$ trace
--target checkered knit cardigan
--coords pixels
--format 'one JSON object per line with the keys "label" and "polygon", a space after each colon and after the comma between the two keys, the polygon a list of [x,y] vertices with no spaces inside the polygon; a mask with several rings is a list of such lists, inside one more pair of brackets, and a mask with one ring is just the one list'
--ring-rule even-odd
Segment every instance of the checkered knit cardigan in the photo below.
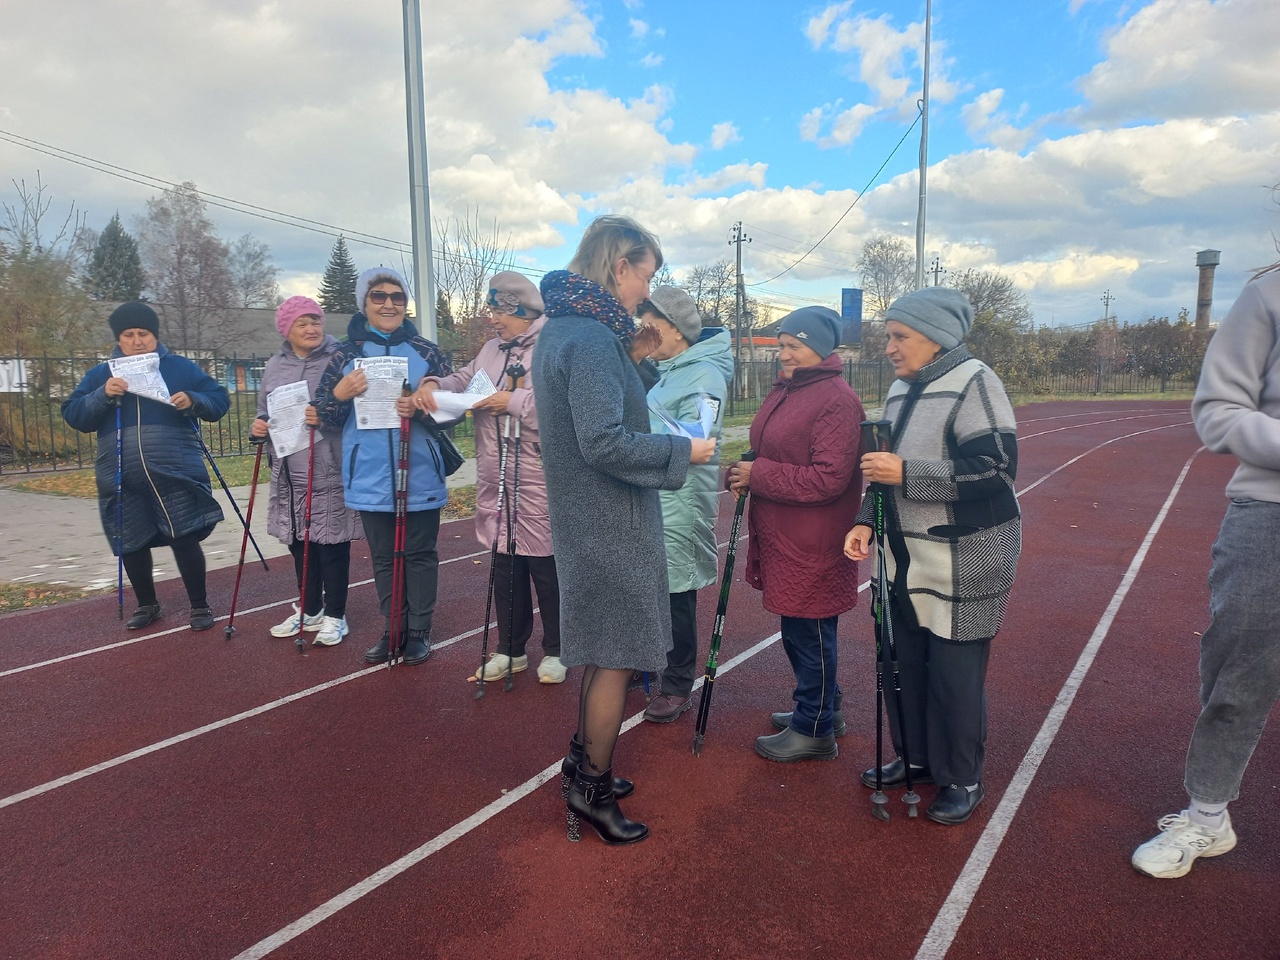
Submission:
{"label": "checkered knit cardigan", "polygon": [[[885,418],[893,422],[892,450],[903,458],[904,484],[893,488],[886,523],[890,549],[887,559],[891,587],[898,597],[908,597],[919,626],[947,640],[964,641],[992,638],[999,630],[1021,550],[1021,518],[1014,490],[1017,463],[1016,424],[1011,406],[999,378],[961,344],[922,368],[915,380],[894,382],[886,399]],[[874,527],[874,496],[866,497],[857,522]]]}

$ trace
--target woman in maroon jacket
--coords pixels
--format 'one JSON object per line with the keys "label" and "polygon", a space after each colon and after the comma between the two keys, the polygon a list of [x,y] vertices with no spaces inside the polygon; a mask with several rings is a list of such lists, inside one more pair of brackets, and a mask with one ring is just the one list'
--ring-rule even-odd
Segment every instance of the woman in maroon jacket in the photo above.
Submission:
{"label": "woman in maroon jacket", "polygon": [[856,517],[861,503],[860,428],[864,410],[856,393],[842,378],[842,363],[835,351],[842,333],[842,319],[831,309],[817,306],[803,308],[786,316],[779,326],[780,377],[752,423],[750,438],[756,460],[739,462],[728,470],[729,488],[740,496],[749,489],[749,548],[745,577],[763,596],[764,608],[781,616],[782,641],[795,674],[794,711],[772,717],[782,732],[757,738],[756,750],[762,757],[779,762],[836,758],[835,736],[845,732],[836,680],[838,615],[855,607],[857,596],[857,565],[843,555],[843,532]]}

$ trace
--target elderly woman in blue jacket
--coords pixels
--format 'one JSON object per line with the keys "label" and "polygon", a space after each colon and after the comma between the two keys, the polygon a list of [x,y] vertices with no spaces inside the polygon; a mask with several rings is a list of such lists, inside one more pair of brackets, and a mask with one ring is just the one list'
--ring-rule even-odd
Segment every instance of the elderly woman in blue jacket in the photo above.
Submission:
{"label": "elderly woman in blue jacket", "polygon": [[[697,658],[697,590],[715,582],[717,574],[717,544],[715,534],[719,492],[719,455],[706,463],[690,465],[683,487],[675,490],[660,490],[673,640],[658,691],[643,713],[646,720],[659,723],[672,722],[690,708]],[[710,418],[709,439],[719,439],[725,399],[735,369],[728,334],[723,327],[705,328],[692,297],[676,286],[657,287],[638,308],[639,318],[662,336],[648,358],[656,362],[659,378],[648,394],[651,433],[672,434],[672,423],[698,424],[705,412]]]}
{"label": "elderly woman in blue jacket", "polygon": [[[213,496],[200,445],[192,427],[196,418],[215,423],[230,410],[228,391],[191,361],[170,352],[159,340],[159,318],[146,303],[130,302],[117,307],[108,320],[117,342],[112,358],[158,354],[160,374],[170,394],[169,402],[131,394],[127,380],[112,375],[108,362],[93,367],[60,409],[67,424],[82,432],[97,432],[96,478],[102,526],[128,576],[139,605],[126,625],[130,630],[143,629],[162,614],[155,590],[151,549],[157,546],[170,546],[190,602],[190,625],[193,630],[208,630],[215,622],[206,597],[206,562],[200,545],[224,515]],[[117,500],[117,438],[121,473],[120,496]]]}
{"label": "elderly woman in blue jacket", "polygon": [[[359,511],[374,568],[375,583],[385,624],[382,638],[364,654],[367,662],[380,664],[390,659],[395,511],[394,494],[399,429],[360,427],[353,401],[368,390],[367,376],[357,363],[360,358],[400,356],[408,360],[407,383],[414,389],[428,376],[443,377],[452,372],[449,362],[437,345],[420,336],[414,324],[406,318],[407,286],[401,274],[385,266],[365,270],[357,280],[356,298],[363,308],[350,319],[347,342],[336,352],[320,382],[314,403],[322,424],[343,430],[343,485],[347,507]],[[430,657],[430,635],[437,592],[438,561],[437,540],[441,510],[447,499],[443,459],[428,414],[416,408],[411,397],[396,400],[397,415],[410,418],[408,492],[401,622],[408,625],[402,654],[404,664],[420,664]]]}

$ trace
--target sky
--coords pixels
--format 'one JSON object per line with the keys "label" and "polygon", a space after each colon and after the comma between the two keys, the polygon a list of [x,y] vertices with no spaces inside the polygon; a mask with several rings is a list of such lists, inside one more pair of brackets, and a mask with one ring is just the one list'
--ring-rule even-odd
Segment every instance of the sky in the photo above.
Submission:
{"label": "sky", "polygon": [[[923,0],[822,3],[783,0],[481,0],[450,4],[422,3],[429,175],[433,219],[477,215],[511,238],[514,266],[535,276],[564,266],[589,219],[603,212],[629,213],[656,233],[675,274],[735,253],[728,241],[735,221],[744,224],[743,273],[751,293],[783,311],[816,301],[839,307],[841,288],[859,285],[854,263],[866,240],[891,233],[915,244],[925,9]],[[1221,249],[1212,318],[1219,320],[1252,272],[1275,261],[1280,218],[1280,22],[1272,0],[937,0],[933,1],[925,252],[946,271],[996,270],[1025,291],[1037,324],[1083,326],[1109,313],[1125,323],[1196,309],[1196,251]],[[338,232],[344,232],[358,265],[405,265],[411,239],[401,3],[339,0],[5,0],[0,18],[0,202],[15,203],[15,181],[44,181],[53,217],[74,205],[97,230],[118,211],[130,230],[165,183],[193,181],[205,196],[239,209],[208,208],[224,240],[251,233],[271,247],[284,294],[314,294]]]}

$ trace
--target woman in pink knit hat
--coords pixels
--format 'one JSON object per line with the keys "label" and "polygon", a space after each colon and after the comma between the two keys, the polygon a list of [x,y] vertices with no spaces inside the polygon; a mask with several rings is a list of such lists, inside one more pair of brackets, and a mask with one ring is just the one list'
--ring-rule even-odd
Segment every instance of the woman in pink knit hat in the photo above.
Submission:
{"label": "woman in pink knit hat", "polygon": [[[306,408],[306,420],[315,430],[309,558],[303,611],[294,606],[293,615],[270,629],[273,636],[292,637],[297,635],[301,618],[303,631],[315,633],[314,644],[330,646],[338,644],[349,633],[345,615],[350,565],[350,541],[363,537],[358,514],[345,505],[341,471],[341,431],[322,427],[313,405]],[[313,400],[320,380],[339,345],[338,339],[324,332],[324,310],[310,297],[293,296],[282,303],[276,312],[276,324],[284,340],[281,350],[267,361],[259,387],[257,418],[249,431],[256,438],[268,437],[268,397],[278,387],[304,381]],[[300,592],[302,587],[306,489],[310,462],[307,448],[273,460],[268,513],[268,532],[288,545],[294,560]]]}

